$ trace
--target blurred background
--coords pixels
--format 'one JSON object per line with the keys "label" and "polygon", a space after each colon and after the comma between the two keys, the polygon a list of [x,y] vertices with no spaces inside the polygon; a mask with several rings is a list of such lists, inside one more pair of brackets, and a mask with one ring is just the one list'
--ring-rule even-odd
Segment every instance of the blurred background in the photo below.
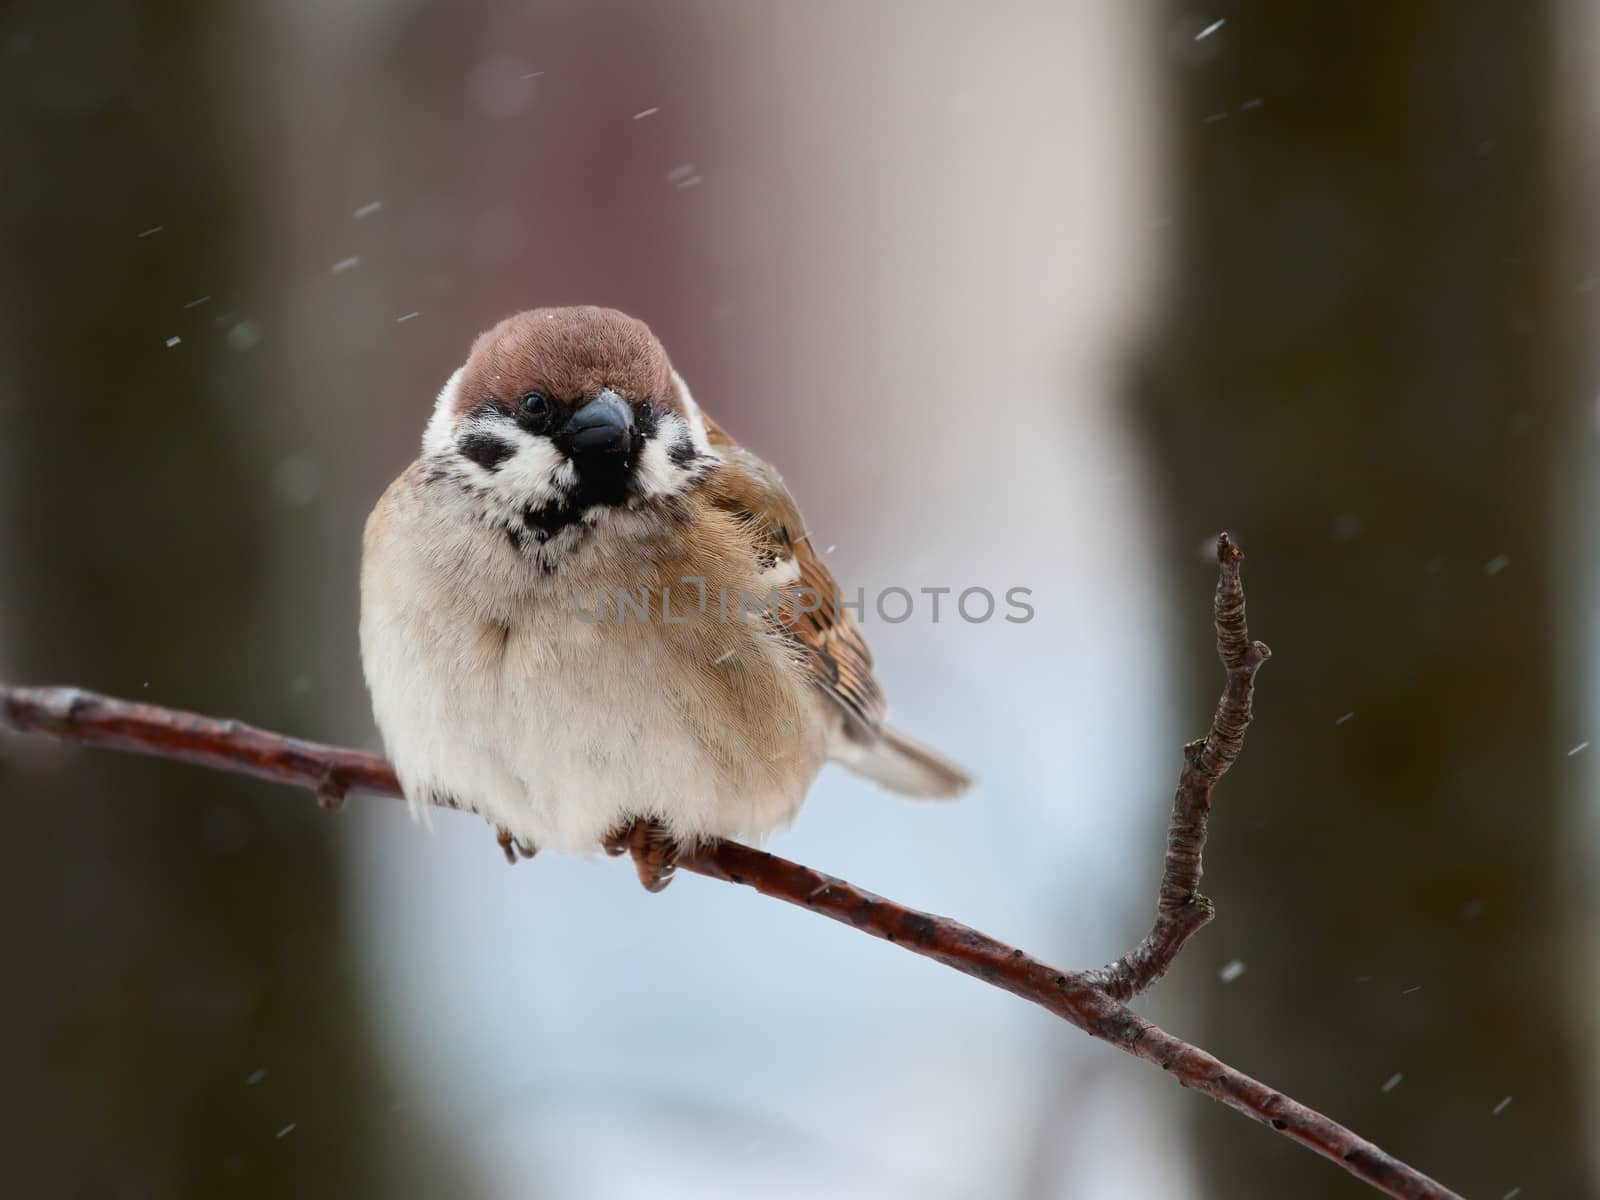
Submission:
{"label": "blurred background", "polygon": [[[775,850],[1076,967],[1113,959],[1147,927],[1181,742],[1204,731],[1221,679],[1211,644],[1209,539],[1227,527],[1246,547],[1252,630],[1273,645],[1245,757],[1220,789],[1206,868],[1219,915],[1141,1010],[1475,1198],[1597,1195],[1600,663],[1595,486],[1599,9],[1579,0],[1331,5],[1252,0],[757,0],[9,2],[0,17],[0,678],[81,685],[375,749],[355,640],[360,525],[382,488],[413,457],[434,393],[482,326],[534,304],[610,303],[651,322],[704,406],[783,471],[845,586],[1032,588],[1034,621],[866,623],[897,721],[972,767],[982,782],[960,805],[911,807],[831,768]],[[331,820],[300,794],[179,766],[9,737],[0,742],[7,984],[0,994],[2,1173],[13,1196],[776,1197],[1354,1197],[1371,1194],[1335,1168],[999,991],[757,896],[692,877],[652,898],[624,863],[546,859],[510,870],[481,822],[449,814],[424,830],[392,802],[357,799]]]}

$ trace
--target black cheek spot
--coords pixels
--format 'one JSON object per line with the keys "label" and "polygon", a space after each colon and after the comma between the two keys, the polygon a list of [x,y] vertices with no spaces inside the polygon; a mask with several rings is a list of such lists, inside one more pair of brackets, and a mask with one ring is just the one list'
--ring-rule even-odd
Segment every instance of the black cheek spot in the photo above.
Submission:
{"label": "black cheek spot", "polygon": [[472,432],[461,438],[457,445],[460,453],[486,470],[492,472],[497,471],[502,463],[514,454],[516,449],[512,444],[490,434],[479,432]]}
{"label": "black cheek spot", "polygon": [[684,436],[672,442],[668,448],[668,454],[672,463],[680,468],[689,466],[697,457],[697,451],[688,437]]}

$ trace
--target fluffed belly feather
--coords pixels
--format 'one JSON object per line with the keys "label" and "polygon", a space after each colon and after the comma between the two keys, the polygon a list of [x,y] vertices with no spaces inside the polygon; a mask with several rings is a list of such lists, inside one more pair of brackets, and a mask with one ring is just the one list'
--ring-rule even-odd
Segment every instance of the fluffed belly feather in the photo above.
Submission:
{"label": "fluffed belly feather", "polygon": [[371,594],[363,622],[363,647],[377,720],[408,796],[421,805],[434,793],[449,796],[542,849],[589,853],[612,830],[638,817],[658,818],[681,843],[715,837],[758,837],[792,820],[827,752],[837,721],[821,696],[806,682],[783,643],[759,627],[707,618],[664,628],[658,623],[609,617],[591,625],[578,617],[570,596],[551,594],[525,603],[517,618],[503,623],[391,605]]}

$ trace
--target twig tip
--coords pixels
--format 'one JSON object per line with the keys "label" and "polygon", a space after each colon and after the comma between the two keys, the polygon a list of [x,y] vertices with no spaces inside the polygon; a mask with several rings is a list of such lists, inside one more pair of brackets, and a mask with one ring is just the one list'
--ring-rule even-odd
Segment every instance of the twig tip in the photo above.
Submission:
{"label": "twig tip", "polygon": [[1217,560],[1220,565],[1236,564],[1242,560],[1244,556],[1242,549],[1232,540],[1228,532],[1224,531],[1218,534],[1217,543]]}

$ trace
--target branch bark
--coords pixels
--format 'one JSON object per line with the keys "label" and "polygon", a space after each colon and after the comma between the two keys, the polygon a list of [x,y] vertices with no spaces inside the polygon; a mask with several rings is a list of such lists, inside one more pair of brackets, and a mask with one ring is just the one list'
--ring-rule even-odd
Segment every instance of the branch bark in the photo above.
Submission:
{"label": "branch bark", "polygon": [[[1138,946],[1107,968],[1065,972],[949,918],[914,910],[802,865],[738,843],[720,841],[681,853],[678,869],[743,886],[848,925],[1030,1001],[1095,1037],[1170,1073],[1178,1082],[1254,1119],[1334,1162],[1386,1195],[1407,1200],[1461,1200],[1455,1193],[1329,1118],[1259,1082],[1143,1019],[1121,1003],[1162,977],[1190,937],[1212,918],[1212,905],[1198,893],[1202,851],[1214,785],[1237,758],[1250,717],[1254,674],[1271,652],[1248,639],[1239,569],[1242,554],[1223,533],[1218,541],[1219,578],[1214,608],[1219,653],[1228,676],[1208,737],[1187,746],[1172,815],[1155,924]],[[403,799],[393,767],[378,755],[291,738],[232,721],[65,688],[0,687],[0,723],[15,730],[151,755],[307,788],[325,809],[337,809],[349,791]]]}

